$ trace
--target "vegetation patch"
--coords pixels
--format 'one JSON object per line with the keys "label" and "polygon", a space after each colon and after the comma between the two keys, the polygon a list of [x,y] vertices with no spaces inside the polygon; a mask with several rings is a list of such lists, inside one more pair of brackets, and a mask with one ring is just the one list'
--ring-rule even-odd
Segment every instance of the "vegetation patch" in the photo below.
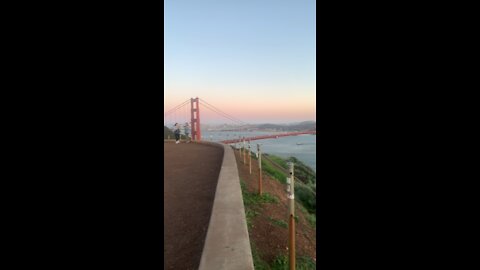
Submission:
{"label": "vegetation patch", "polygon": [[246,185],[242,180],[241,182],[241,186],[244,204],[245,207],[250,207],[258,205],[264,203],[278,203],[278,198],[271,194],[265,192],[260,196],[258,193],[254,192],[248,192],[246,189]]}
{"label": "vegetation patch", "polygon": [[247,226],[250,229],[252,226],[253,218],[257,216],[259,213],[257,210],[260,205],[264,203],[278,203],[278,198],[268,193],[263,193],[261,197],[258,193],[247,192],[246,185],[242,179],[240,179],[240,183],[241,187],[246,216]]}
{"label": "vegetation patch", "polygon": [[253,242],[254,241],[250,241],[252,254],[253,261],[255,270],[269,270],[271,269],[268,263],[266,262],[262,259],[258,250]]}
{"label": "vegetation patch", "polygon": [[[287,255],[278,255],[274,260],[271,265],[262,259],[260,254],[258,250],[252,242],[251,246],[254,265],[255,270],[289,270],[289,263]],[[296,270],[316,270],[316,265],[315,261],[311,258],[306,256],[301,256],[296,258]]]}
{"label": "vegetation patch", "polygon": [[308,184],[315,183],[316,181],[316,175],[315,171],[296,158],[294,157],[290,157],[286,160],[289,162],[293,162],[294,164],[295,177],[301,180],[303,183]]}
{"label": "vegetation patch", "polygon": [[284,270],[282,269],[289,270],[288,259],[289,258],[285,255],[280,255],[276,257],[273,262],[271,270],[272,269],[279,270]]}
{"label": "vegetation patch", "polygon": [[[294,158],[285,160],[279,157],[268,155],[268,157],[279,166],[272,165],[267,159],[262,159],[262,168],[264,172],[281,183],[286,185],[286,175],[278,166],[287,169],[287,161],[291,161],[296,164],[295,171],[296,178],[303,177],[307,180],[305,184],[303,181],[297,181],[295,187],[295,198],[297,202],[297,206],[304,215],[308,223],[314,228],[316,224],[316,211],[315,172],[304,165],[297,165],[298,160]],[[252,192],[248,192],[246,183],[240,178],[247,223],[249,232],[251,231],[253,220],[258,215],[263,203],[278,203],[279,199],[275,196],[269,193],[265,193],[260,196],[256,191]],[[252,238],[250,238],[251,247],[254,266],[255,270],[274,270],[289,269],[288,260],[288,256],[280,254],[270,263],[262,259],[261,251],[256,247]],[[316,269],[316,264],[314,260],[307,256],[297,256],[296,261],[296,270],[305,270]],[[288,222],[282,220],[278,220],[271,217],[267,217],[270,223],[281,228],[288,228]],[[296,223],[299,223],[299,216],[294,216]],[[308,168],[304,170],[299,168],[303,166]],[[309,238],[308,234],[304,233],[305,237]]]}
{"label": "vegetation patch", "polygon": [[316,228],[316,215],[314,214],[306,214],[305,217],[306,219],[313,228]]}
{"label": "vegetation patch", "polygon": [[[316,265],[312,258],[303,256],[302,257],[298,257],[297,256],[295,265],[297,270],[312,270],[316,269]],[[275,258],[275,259],[270,269],[273,270],[289,270],[289,265],[288,256],[284,255],[280,255]]]}
{"label": "vegetation patch", "polygon": [[245,209],[246,219],[248,229],[252,228],[253,226],[253,218],[257,216],[260,213],[252,209]]}
{"label": "vegetation patch", "polygon": [[303,256],[296,258],[296,269],[299,270],[315,270],[316,268],[316,264],[315,262],[312,258],[304,256]]}
{"label": "vegetation patch", "polygon": [[283,168],[287,170],[289,169],[288,166],[287,161],[277,156],[272,155],[268,155],[268,157]]}
{"label": "vegetation patch", "polygon": [[310,213],[316,213],[316,196],[314,192],[309,188],[305,186],[300,185],[296,185],[295,188],[295,197],[303,206]]}
{"label": "vegetation patch", "polygon": [[[295,196],[297,201],[311,214],[316,212],[316,202],[315,183],[316,179],[315,172],[292,156],[287,161],[294,162],[296,164],[295,171],[295,178],[300,180],[304,178],[304,181],[297,181],[295,187]],[[283,184],[286,184],[286,175],[278,169],[273,167],[268,161],[262,160],[262,169],[269,175]],[[275,160],[275,163],[281,164],[282,162],[276,162],[282,159],[276,156],[268,155],[270,159]],[[286,163],[286,161],[282,161],[284,166]]]}
{"label": "vegetation patch", "polygon": [[262,159],[262,170],[264,171],[273,178],[279,181],[280,183],[285,184],[286,184],[286,174],[276,169],[268,162]]}
{"label": "vegetation patch", "polygon": [[273,224],[283,228],[288,228],[288,224],[284,221],[275,219],[270,217],[268,217],[269,221]]}
{"label": "vegetation patch", "polygon": [[164,139],[169,139],[167,138],[173,139],[175,138],[174,135],[173,131],[168,128],[165,125],[164,127]]}

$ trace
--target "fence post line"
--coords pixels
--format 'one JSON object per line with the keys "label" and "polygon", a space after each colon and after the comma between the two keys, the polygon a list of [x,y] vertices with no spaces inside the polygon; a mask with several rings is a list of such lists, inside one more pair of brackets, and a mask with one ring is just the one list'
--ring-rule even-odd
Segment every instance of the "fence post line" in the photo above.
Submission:
{"label": "fence post line", "polygon": [[249,171],[250,175],[252,174],[251,167],[251,147],[250,140],[248,141],[248,145],[249,161]]}
{"label": "fence post line", "polygon": [[245,138],[243,138],[243,145],[244,151],[243,162],[246,166],[246,149]]}
{"label": "fence post line", "polygon": [[[244,142],[244,141],[243,137],[242,136],[240,143],[240,145],[242,149],[242,156],[244,159],[245,155]],[[245,165],[245,162],[244,163]]]}
{"label": "fence post line", "polygon": [[294,165],[293,161],[288,163],[289,171],[289,175],[290,179],[286,182],[290,184],[288,197],[289,201],[289,256],[289,270],[295,270],[295,221],[294,217],[295,217],[294,184]]}
{"label": "fence post line", "polygon": [[259,165],[259,180],[258,185],[259,195],[262,195],[262,170],[261,155],[260,144],[257,144],[258,157]]}

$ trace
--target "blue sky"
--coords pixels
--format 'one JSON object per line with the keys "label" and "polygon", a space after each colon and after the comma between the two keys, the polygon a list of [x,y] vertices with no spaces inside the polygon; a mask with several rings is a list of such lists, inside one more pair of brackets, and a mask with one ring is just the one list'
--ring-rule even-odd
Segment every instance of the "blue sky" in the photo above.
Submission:
{"label": "blue sky", "polygon": [[[259,112],[264,109],[266,103],[282,104],[288,111],[307,106],[311,110],[306,110],[304,120],[315,120],[315,92],[316,26],[315,1],[309,0],[286,1],[278,0],[237,1],[229,0],[218,1],[208,0],[165,0],[164,45],[165,104],[166,110],[191,97],[197,96],[227,111],[233,104],[247,102],[250,109]],[[239,107],[229,112],[242,120],[242,112]],[[286,118],[281,115],[270,115],[267,120],[277,121]],[[248,116],[246,120],[254,121],[255,116]],[[297,118],[302,118],[296,111]]]}

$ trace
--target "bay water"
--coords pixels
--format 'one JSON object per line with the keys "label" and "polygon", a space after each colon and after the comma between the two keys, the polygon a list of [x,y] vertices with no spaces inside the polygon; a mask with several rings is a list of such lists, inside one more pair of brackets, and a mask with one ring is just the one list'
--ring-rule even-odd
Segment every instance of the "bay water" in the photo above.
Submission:
{"label": "bay water", "polygon": [[[291,136],[268,139],[257,140],[251,141],[251,146],[252,152],[257,152],[257,144],[260,144],[260,148],[263,153],[279,156],[283,158],[294,157],[301,161],[316,171],[316,135],[306,134],[305,135]],[[217,142],[224,140],[238,139],[242,137],[246,138],[256,136],[280,134],[287,133],[285,132],[257,131],[202,131],[202,140]],[[240,147],[242,143],[237,143],[236,146]],[[246,144],[248,148],[247,141]]]}

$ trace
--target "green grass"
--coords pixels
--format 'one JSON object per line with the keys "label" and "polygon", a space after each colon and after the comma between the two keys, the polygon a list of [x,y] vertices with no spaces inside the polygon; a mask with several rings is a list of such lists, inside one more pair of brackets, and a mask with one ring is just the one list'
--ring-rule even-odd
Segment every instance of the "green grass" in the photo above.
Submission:
{"label": "green grass", "polygon": [[269,162],[262,159],[262,170],[266,172],[269,175],[283,184],[286,184],[286,174],[283,173],[274,168]]}
{"label": "green grass", "polygon": [[288,224],[284,221],[275,219],[270,217],[268,217],[269,221],[273,224],[283,228],[288,228]]}
{"label": "green grass", "polygon": [[288,166],[287,161],[277,156],[272,155],[268,155],[268,157],[283,168],[287,170],[289,169]]}
{"label": "green grass", "polygon": [[301,204],[297,203],[299,204],[296,204],[297,209],[300,209],[301,212],[305,214],[308,214],[309,213],[307,209]]}
{"label": "green grass", "polygon": [[[255,270],[289,270],[289,263],[287,255],[278,255],[274,260],[270,266],[266,261],[261,258],[261,255],[253,243],[251,243],[251,247],[254,266]],[[296,258],[296,270],[316,270],[316,265],[312,258],[305,256],[301,256]]]}
{"label": "green grass", "polygon": [[[297,180],[297,185],[295,185],[295,193],[296,199],[299,203],[303,205],[309,213],[315,213],[316,209],[316,204],[315,185],[316,177],[315,172],[298,160],[296,158],[292,157],[286,160],[276,156],[268,155],[273,161],[283,167],[286,166],[287,161],[295,162],[295,177],[299,179],[304,179],[300,184]],[[269,175],[283,184],[286,184],[286,174],[285,174],[271,165],[269,161],[262,160],[262,169]]]}
{"label": "green grass", "polygon": [[256,217],[259,213],[256,211],[252,209],[245,209],[246,215],[247,226],[249,229],[252,228],[252,221],[254,217]]}
{"label": "green grass", "polygon": [[257,194],[259,193],[253,192],[248,192],[246,189],[245,183],[241,180],[241,185],[244,204],[244,206],[248,208],[254,206],[264,203],[278,203],[278,198],[271,194],[264,192],[261,196]]}
{"label": "green grass", "polygon": [[278,198],[268,193],[263,193],[261,196],[256,193],[245,192],[244,195],[244,206],[249,207],[257,205],[264,203],[278,203]]}
{"label": "green grass", "polygon": [[251,245],[252,256],[255,270],[269,270],[271,269],[267,262],[266,262],[262,259],[260,254],[253,241],[250,241]]}
{"label": "green grass", "polygon": [[[316,265],[314,261],[309,257],[303,256],[301,257],[297,257],[296,260],[296,270],[312,270],[316,269]],[[273,270],[289,270],[289,265],[288,256],[284,255],[280,255],[275,258],[273,263],[270,269]]]}
{"label": "green grass", "polygon": [[291,157],[286,160],[292,162],[295,164],[294,169],[294,173],[296,178],[300,180],[302,183],[312,187],[315,185],[316,181],[316,175],[315,171],[297,159],[293,157]]}
{"label": "green grass", "polygon": [[316,215],[314,214],[306,214],[305,217],[306,219],[313,228],[316,228]]}
{"label": "green grass", "polygon": [[316,227],[316,213],[312,213],[308,212],[308,210],[301,204],[297,204],[297,208],[303,213],[305,218],[310,225],[314,228]]}
{"label": "green grass", "polygon": [[[242,192],[248,229],[250,232],[252,225],[252,220],[260,213],[256,210],[262,203],[278,203],[278,198],[268,193],[265,193],[260,196],[256,193],[252,193],[247,191],[245,182],[240,178],[240,183]],[[254,241],[250,239],[251,248],[253,261],[255,270],[288,270],[288,257],[284,255],[277,256],[271,265],[264,261],[259,251],[256,247]],[[315,261],[308,257],[296,257],[296,270],[307,270],[316,269]],[[284,228],[288,228],[288,224],[284,221],[274,219],[269,216],[269,220],[276,225]],[[301,206],[302,211],[308,211],[302,206]],[[295,216],[295,219],[298,223],[298,216]]]}
{"label": "green grass", "polygon": [[276,196],[266,192],[262,194],[260,201],[263,203],[278,203],[279,201],[279,200]]}
{"label": "green grass", "polygon": [[256,193],[249,192],[247,191],[245,182],[240,178],[240,182],[242,193],[245,210],[246,219],[248,228],[252,228],[252,224],[253,218],[257,216],[259,213],[257,210],[260,205],[264,203],[278,203],[278,198],[268,193],[264,193],[260,196]]}
{"label": "green grass", "polygon": [[288,257],[285,255],[280,255],[275,258],[271,268],[273,270],[284,270],[282,269],[288,270],[289,266],[288,261]]}
{"label": "green grass", "polygon": [[304,208],[310,213],[315,213],[316,211],[316,196],[311,189],[305,186],[300,185],[296,185],[295,188],[295,197],[297,201],[301,203]]}

